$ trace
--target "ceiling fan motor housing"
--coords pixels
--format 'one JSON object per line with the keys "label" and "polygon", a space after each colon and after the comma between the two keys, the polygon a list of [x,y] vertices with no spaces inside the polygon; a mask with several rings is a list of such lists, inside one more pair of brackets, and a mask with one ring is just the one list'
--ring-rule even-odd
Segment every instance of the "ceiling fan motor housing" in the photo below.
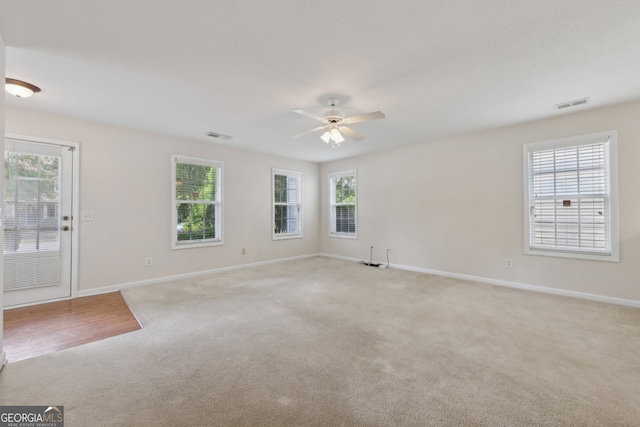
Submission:
{"label": "ceiling fan motor housing", "polygon": [[344,114],[334,110],[327,112],[324,118],[324,122],[328,124],[333,124],[337,125],[342,123],[344,120]]}

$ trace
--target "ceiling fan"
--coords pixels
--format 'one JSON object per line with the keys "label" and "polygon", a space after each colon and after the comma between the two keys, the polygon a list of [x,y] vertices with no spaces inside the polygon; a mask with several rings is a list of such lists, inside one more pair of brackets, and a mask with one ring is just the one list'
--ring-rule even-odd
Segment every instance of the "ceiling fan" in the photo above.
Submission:
{"label": "ceiling fan", "polygon": [[323,126],[318,127],[294,136],[296,138],[314,132],[325,129],[327,130],[319,137],[328,144],[333,141],[333,147],[339,146],[344,140],[344,135],[356,141],[364,140],[364,136],[345,125],[350,125],[355,123],[373,120],[384,119],[386,115],[379,111],[348,117],[336,109],[339,102],[339,98],[328,98],[328,103],[331,108],[323,117],[306,111],[297,109],[291,111],[309,117],[323,123]]}

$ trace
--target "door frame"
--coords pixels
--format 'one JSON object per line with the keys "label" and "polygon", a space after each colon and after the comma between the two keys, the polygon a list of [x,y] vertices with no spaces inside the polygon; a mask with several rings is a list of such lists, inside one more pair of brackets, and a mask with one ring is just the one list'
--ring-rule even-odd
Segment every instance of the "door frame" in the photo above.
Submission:
{"label": "door frame", "polygon": [[[79,194],[79,177],[80,143],[71,141],[31,136],[20,134],[6,133],[3,138],[27,142],[32,142],[62,146],[71,147],[72,151],[72,182],[71,205],[72,219],[71,224],[73,231],[71,238],[71,249],[70,260],[71,264],[70,273],[70,284],[71,288],[70,297],[58,298],[50,301],[64,300],[76,298],[78,295],[78,266],[79,252],[78,248],[80,227]],[[37,302],[15,305],[10,307],[11,309],[26,306],[44,303],[49,301],[39,301]],[[0,274],[0,289],[4,289],[3,280]]]}

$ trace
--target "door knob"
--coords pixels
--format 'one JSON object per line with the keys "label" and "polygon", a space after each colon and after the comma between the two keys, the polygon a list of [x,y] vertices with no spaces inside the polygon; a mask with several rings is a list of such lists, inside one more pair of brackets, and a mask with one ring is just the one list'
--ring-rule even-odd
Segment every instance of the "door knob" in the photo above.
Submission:
{"label": "door knob", "polygon": [[60,228],[64,231],[69,231],[70,229],[70,227],[68,226],[64,226]]}
{"label": "door knob", "polygon": [[67,221],[71,218],[67,215],[66,215],[61,218],[65,221]]}

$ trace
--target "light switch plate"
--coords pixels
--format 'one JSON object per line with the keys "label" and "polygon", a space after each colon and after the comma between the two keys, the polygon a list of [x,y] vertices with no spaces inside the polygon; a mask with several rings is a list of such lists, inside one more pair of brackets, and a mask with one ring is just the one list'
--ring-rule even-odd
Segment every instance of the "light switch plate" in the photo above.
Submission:
{"label": "light switch plate", "polygon": [[94,219],[94,212],[92,211],[82,211],[81,214],[81,221],[93,221]]}

